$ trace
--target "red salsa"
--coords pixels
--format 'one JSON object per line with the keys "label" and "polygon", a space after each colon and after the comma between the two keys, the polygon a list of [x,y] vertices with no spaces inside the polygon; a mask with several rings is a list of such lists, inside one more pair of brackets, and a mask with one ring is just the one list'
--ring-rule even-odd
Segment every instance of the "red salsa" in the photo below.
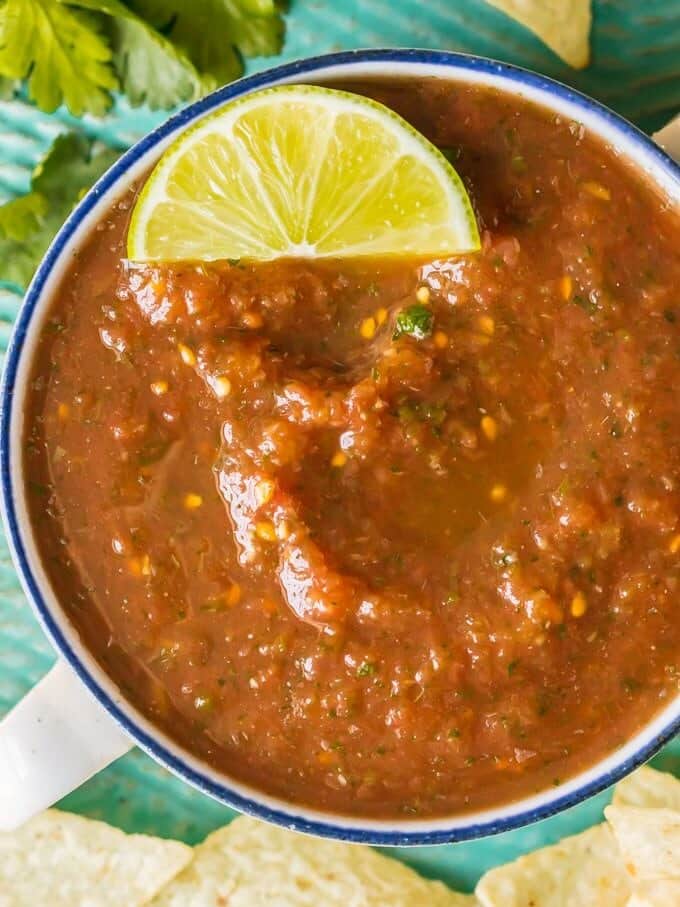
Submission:
{"label": "red salsa", "polygon": [[407,118],[450,156],[472,196],[482,232],[482,252],[449,260],[297,261],[140,266],[125,262],[125,235],[135,188],[117,202],[73,259],[48,316],[37,353],[27,418],[25,458],[31,509],[46,569],[64,608],[101,664],[139,708],[180,742],[221,770],[289,800],[357,815],[430,816],[499,804],[559,783],[628,739],[678,692],[680,543],[680,225],[677,211],[585,128],[502,92],[432,80],[348,86],[383,101]]}

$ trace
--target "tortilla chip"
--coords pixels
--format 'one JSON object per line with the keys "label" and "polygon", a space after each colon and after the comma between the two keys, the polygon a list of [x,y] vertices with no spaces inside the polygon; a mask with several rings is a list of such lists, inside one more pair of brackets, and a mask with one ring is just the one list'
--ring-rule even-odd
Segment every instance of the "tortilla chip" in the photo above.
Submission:
{"label": "tortilla chip", "polygon": [[673,905],[680,905],[680,882],[674,881],[658,881],[654,882],[640,883],[625,907],[673,907]]}
{"label": "tortilla chip", "polygon": [[486,873],[478,884],[475,892],[483,907],[591,907],[625,907],[632,891],[615,838],[609,827],[603,823],[577,835],[565,838],[556,845],[545,847]]}
{"label": "tortilla chip", "polygon": [[671,774],[655,770],[647,766],[643,766],[617,784],[614,790],[613,804],[619,806],[633,806],[659,808],[667,808],[680,811],[680,781]]}
{"label": "tortilla chip", "polygon": [[153,907],[271,907],[400,907],[475,907],[475,897],[453,893],[440,882],[427,881],[399,862],[385,857],[368,847],[321,840],[298,834],[242,816],[211,835],[195,849],[195,857],[190,866],[153,900]]}
{"label": "tortilla chip", "polygon": [[590,0],[486,0],[493,6],[499,9],[531,30],[559,56],[574,68],[582,68],[587,66],[590,57],[589,36],[592,16]]}
{"label": "tortilla chip", "polygon": [[140,907],[145,904],[192,859],[192,849],[183,844],[142,835],[129,835],[104,823],[57,810],[49,810],[24,824],[18,831],[0,834],[0,906],[5,907],[83,907]]}
{"label": "tortilla chip", "polygon": [[680,812],[671,809],[613,806],[605,808],[605,815],[612,828],[619,845],[626,868],[632,878],[637,881],[680,881]]}

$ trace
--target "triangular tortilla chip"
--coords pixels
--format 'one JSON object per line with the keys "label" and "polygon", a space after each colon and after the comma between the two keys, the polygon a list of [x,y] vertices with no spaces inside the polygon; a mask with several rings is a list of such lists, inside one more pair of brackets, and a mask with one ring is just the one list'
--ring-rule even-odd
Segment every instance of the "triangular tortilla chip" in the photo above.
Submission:
{"label": "triangular tortilla chip", "polygon": [[680,881],[680,812],[671,809],[612,806],[605,808],[605,815],[613,830],[623,856],[625,866],[631,877],[637,881]]}
{"label": "triangular tortilla chip", "polygon": [[492,869],[484,875],[478,884],[475,892],[483,907],[600,907],[625,907],[631,892],[630,884],[615,840],[610,828],[603,823],[577,835],[565,838],[557,844],[537,850],[505,865]]}
{"label": "triangular tortilla chip", "polygon": [[632,806],[662,808],[667,808],[680,811],[680,781],[671,774],[658,771],[647,766],[643,766],[617,784],[614,790],[613,804],[619,806]]}
{"label": "triangular tortilla chip", "polygon": [[558,55],[574,68],[582,68],[588,65],[590,55],[589,38],[591,23],[591,0],[486,0],[493,6],[499,9],[525,26],[534,33]]}
{"label": "triangular tortilla chip", "polygon": [[475,897],[453,893],[440,882],[427,881],[399,862],[385,857],[368,847],[316,839],[279,828],[243,816],[212,834],[196,848],[193,863],[153,901],[153,907],[288,907],[434,907],[475,907]]}
{"label": "triangular tortilla chip", "polygon": [[57,810],[49,810],[28,822],[17,831],[0,834],[0,907],[130,907],[140,907],[145,904],[192,859],[192,849],[183,844],[143,835],[129,835],[104,823]]}

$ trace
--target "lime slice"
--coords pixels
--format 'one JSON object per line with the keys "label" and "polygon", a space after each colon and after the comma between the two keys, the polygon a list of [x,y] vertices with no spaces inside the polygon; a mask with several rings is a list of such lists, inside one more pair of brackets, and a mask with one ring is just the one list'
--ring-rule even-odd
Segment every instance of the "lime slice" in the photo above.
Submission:
{"label": "lime slice", "polygon": [[189,129],[165,152],[149,178],[135,205],[128,237],[128,256],[133,260],[269,260],[282,257],[342,257],[402,255],[441,256],[479,249],[479,235],[470,200],[457,173],[437,148],[391,110],[376,102],[347,92],[305,85],[277,87],[250,94],[224,107]]}

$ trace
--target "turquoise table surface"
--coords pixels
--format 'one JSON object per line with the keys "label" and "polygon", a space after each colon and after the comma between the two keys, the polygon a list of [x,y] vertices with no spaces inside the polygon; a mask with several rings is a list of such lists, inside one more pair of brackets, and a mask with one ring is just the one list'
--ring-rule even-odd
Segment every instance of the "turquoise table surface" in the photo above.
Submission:
{"label": "turquoise table surface", "polygon": [[[593,60],[587,71],[575,72],[562,63],[532,35],[480,0],[292,0],[287,18],[288,37],[284,51],[278,58],[250,61],[251,72],[284,61],[335,50],[374,46],[401,46],[443,48],[482,54],[525,66],[565,81],[601,100],[650,132],[680,110],[680,0],[600,0],[594,3]],[[85,784],[62,803],[65,808],[106,820],[126,830],[173,836],[194,844],[234,814],[173,777],[137,749]],[[582,829],[600,819],[609,795],[602,794],[560,815],[527,828],[472,843],[392,851],[428,876],[440,877],[454,886],[470,890],[485,869]],[[0,715],[8,710],[45,673],[55,658],[22,594],[4,542],[0,538]],[[1,102],[0,107],[0,202],[26,189],[31,168],[57,132],[74,120],[61,110],[50,117],[18,102]],[[125,148],[167,115],[130,107],[122,100],[103,122],[90,117],[77,122],[81,129],[115,147]],[[0,289],[0,349],[5,349],[20,298],[11,288]],[[656,766],[680,774],[680,740],[673,742],[653,761]]]}

